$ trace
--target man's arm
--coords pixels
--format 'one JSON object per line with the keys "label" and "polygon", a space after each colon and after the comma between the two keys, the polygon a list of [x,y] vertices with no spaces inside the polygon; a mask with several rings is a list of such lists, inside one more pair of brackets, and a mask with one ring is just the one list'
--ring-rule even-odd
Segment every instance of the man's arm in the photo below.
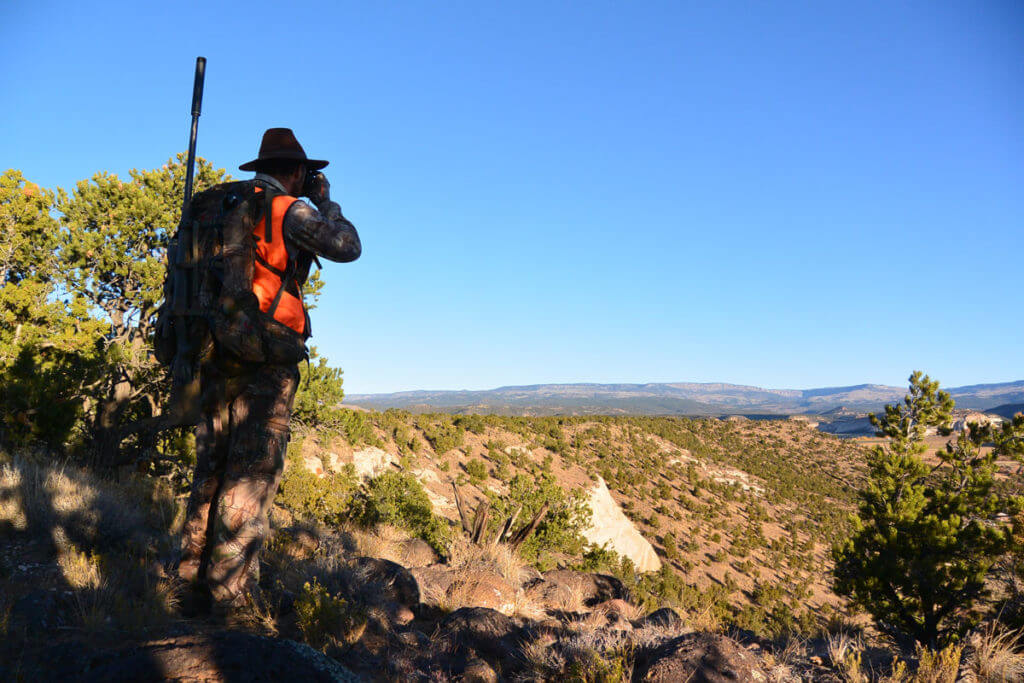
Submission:
{"label": "man's arm", "polygon": [[285,237],[301,250],[310,252],[334,262],[350,262],[356,260],[361,255],[361,242],[354,225],[343,216],[339,205],[327,198],[323,198],[318,204],[319,211],[302,200],[294,202],[287,212],[283,222]]}

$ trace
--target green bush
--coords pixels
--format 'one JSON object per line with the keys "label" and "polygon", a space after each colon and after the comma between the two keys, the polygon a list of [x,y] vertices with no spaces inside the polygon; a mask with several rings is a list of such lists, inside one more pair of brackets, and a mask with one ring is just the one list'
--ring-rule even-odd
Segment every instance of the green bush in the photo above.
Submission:
{"label": "green bush", "polygon": [[359,639],[366,627],[367,619],[364,612],[338,596],[332,595],[314,578],[313,583],[306,583],[295,602],[295,610],[299,627],[307,644],[322,651],[326,651],[331,646],[351,645]]}
{"label": "green bush", "polygon": [[472,414],[474,415],[464,415],[456,417],[453,422],[455,426],[465,431],[468,431],[481,436],[484,433],[486,425],[483,416]]}
{"label": "green bush", "polygon": [[313,427],[322,426],[332,426],[336,420],[335,411],[344,398],[342,369],[329,367],[326,358],[318,356],[316,347],[310,347],[310,365],[300,365],[300,381],[293,404],[293,419],[300,424]]}
{"label": "green bush", "polygon": [[484,482],[488,475],[487,468],[484,462],[480,459],[472,459],[467,462],[465,466],[467,474],[468,474],[472,483],[478,486]]}
{"label": "green bush", "polygon": [[[353,467],[349,465],[340,473],[329,473],[321,478],[311,472],[296,458],[292,458],[284,473],[276,499],[278,503],[300,518],[332,525],[347,515],[357,486],[357,481]],[[289,448],[289,452],[298,452],[297,448]]]}
{"label": "green bush", "polygon": [[422,429],[425,437],[431,445],[437,455],[441,455],[460,446],[464,443],[464,435],[465,429],[455,425],[449,416],[421,416],[417,421],[418,426]]}
{"label": "green bush", "polygon": [[353,518],[360,523],[369,526],[384,523],[405,528],[427,542],[441,554],[446,554],[450,538],[450,529],[446,522],[433,514],[431,503],[422,485],[412,474],[401,472],[386,472],[367,482],[359,491],[353,506]]}
{"label": "green bush", "polygon": [[581,534],[590,521],[591,513],[582,490],[568,492],[560,487],[552,475],[543,473],[536,477],[520,474],[515,476],[510,483],[508,495],[500,496],[489,493],[494,512],[490,521],[495,528],[518,508],[522,507],[518,523],[525,523],[534,517],[545,503],[549,503],[549,510],[535,532],[520,548],[521,555],[529,561],[537,563],[545,560],[543,556],[554,552],[577,556],[584,550],[585,542]]}

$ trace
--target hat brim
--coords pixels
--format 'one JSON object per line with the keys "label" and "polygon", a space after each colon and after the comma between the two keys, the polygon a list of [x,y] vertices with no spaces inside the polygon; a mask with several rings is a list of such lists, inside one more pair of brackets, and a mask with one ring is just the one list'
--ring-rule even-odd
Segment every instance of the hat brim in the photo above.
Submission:
{"label": "hat brim", "polygon": [[[288,158],[290,160],[299,162],[306,166],[307,170],[319,170],[327,166],[329,162],[325,160],[305,159],[306,160]],[[263,161],[268,161],[272,159],[256,159],[245,163],[239,166],[239,170],[246,171],[255,171],[259,163]]]}

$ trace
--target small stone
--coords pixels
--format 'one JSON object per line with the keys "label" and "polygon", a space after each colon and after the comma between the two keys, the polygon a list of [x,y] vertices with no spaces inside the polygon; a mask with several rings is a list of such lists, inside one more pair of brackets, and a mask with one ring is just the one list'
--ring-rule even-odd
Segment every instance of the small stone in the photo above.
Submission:
{"label": "small stone", "polygon": [[463,676],[462,680],[468,683],[497,683],[498,679],[497,674],[492,667],[483,660],[478,658],[473,658],[467,663],[463,671]]}

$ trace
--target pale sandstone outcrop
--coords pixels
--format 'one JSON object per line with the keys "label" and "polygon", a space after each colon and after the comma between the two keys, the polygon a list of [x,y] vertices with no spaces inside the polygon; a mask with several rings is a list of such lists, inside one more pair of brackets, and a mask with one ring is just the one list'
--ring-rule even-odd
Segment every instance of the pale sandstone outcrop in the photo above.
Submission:
{"label": "pale sandstone outcrop", "polygon": [[361,479],[365,479],[374,477],[380,474],[389,468],[395,461],[394,456],[390,453],[379,448],[371,446],[354,452],[352,461],[357,476]]}
{"label": "pale sandstone outcrop", "polygon": [[591,525],[583,532],[583,536],[590,542],[596,545],[608,544],[609,548],[631,560],[639,571],[658,571],[661,567],[661,562],[650,543],[643,537],[612,496],[603,478],[599,477],[597,486],[591,491],[589,502],[592,513]]}

